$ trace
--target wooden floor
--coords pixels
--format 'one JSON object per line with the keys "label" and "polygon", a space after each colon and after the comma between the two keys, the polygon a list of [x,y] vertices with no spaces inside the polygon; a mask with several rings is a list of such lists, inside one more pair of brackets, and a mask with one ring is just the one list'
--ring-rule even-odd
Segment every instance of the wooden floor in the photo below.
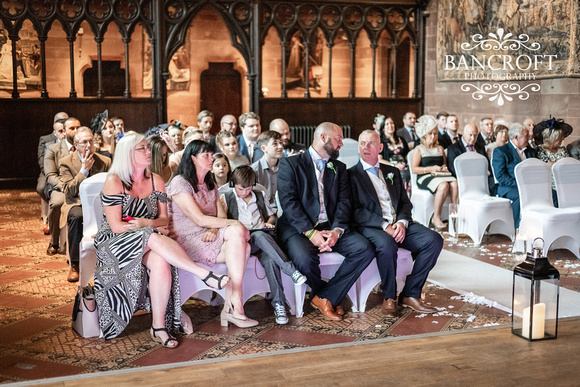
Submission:
{"label": "wooden floor", "polygon": [[157,370],[139,371],[54,383],[50,386],[73,386],[134,385],[153,386],[172,385],[236,386],[245,385],[307,385],[382,386],[388,384],[421,385],[472,386],[548,385],[553,386],[580,384],[580,318],[560,320],[558,339],[531,343],[511,334],[510,328],[488,329],[475,332],[453,334],[312,351]]}

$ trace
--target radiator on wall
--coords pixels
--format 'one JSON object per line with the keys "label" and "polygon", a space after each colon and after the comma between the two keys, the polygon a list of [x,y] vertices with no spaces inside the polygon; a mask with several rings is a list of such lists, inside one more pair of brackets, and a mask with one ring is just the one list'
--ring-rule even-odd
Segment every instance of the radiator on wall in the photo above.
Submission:
{"label": "radiator on wall", "polygon": [[[297,126],[291,126],[289,127],[291,138],[294,143],[299,143],[308,146],[312,144],[313,136],[315,130],[317,126],[313,125],[301,125]],[[344,138],[350,138],[351,134],[351,129],[350,125],[339,125],[342,129]]]}

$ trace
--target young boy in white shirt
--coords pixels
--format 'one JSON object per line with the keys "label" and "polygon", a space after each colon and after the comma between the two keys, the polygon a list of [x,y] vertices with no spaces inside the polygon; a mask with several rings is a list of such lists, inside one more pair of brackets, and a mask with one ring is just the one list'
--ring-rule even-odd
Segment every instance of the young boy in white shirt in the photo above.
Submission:
{"label": "young boy in white shirt", "polygon": [[254,170],[249,166],[240,166],[233,171],[229,185],[235,189],[221,196],[226,205],[228,218],[240,220],[250,231],[250,244],[252,254],[261,253],[257,256],[265,270],[270,289],[277,324],[286,324],[288,320],[285,307],[285,299],[281,277],[280,269],[287,275],[291,277],[295,284],[302,284],[306,281],[306,277],[300,273],[278,245],[271,233],[275,227],[274,223],[276,218],[267,199],[262,191],[253,189],[256,177]]}

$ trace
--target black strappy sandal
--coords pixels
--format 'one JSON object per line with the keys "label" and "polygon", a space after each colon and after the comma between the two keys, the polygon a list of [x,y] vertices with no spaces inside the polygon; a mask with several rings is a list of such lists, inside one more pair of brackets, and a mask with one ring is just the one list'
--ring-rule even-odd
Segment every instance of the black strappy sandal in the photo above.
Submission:
{"label": "black strappy sandal", "polygon": [[[150,330],[151,337],[153,341],[161,343],[165,348],[173,349],[178,347],[179,345],[176,338],[171,335],[166,328],[155,328],[151,327],[151,332]],[[156,334],[156,332],[161,332],[159,331],[164,332],[168,335],[168,339],[164,341],[159,337]],[[173,341],[177,343],[177,344],[173,346],[167,344],[172,341]]]}
{"label": "black strappy sandal", "polygon": [[[222,282],[224,278],[228,278],[227,275],[216,276],[213,272],[214,271],[209,271],[208,275],[202,280],[206,285],[212,288],[219,290],[223,289],[223,287],[228,284],[227,283],[223,286],[222,287]],[[216,288],[213,286],[209,285],[207,281],[210,279],[215,279],[218,283],[218,287]]]}

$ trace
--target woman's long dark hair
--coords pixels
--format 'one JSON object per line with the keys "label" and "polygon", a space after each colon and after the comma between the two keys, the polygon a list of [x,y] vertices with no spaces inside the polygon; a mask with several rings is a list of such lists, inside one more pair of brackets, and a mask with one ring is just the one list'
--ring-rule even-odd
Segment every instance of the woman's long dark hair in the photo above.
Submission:
{"label": "woman's long dark hair", "polygon": [[[390,119],[394,121],[391,116],[386,116],[388,117],[384,117],[384,120],[380,121],[380,129],[379,133],[381,142],[382,143],[386,146],[387,144],[391,143],[390,139],[385,135],[384,130],[385,125],[387,119]],[[395,130],[393,134],[394,141],[396,141],[391,145],[395,145],[399,143],[399,137],[396,133],[396,127]]]}
{"label": "woman's long dark hair", "polygon": [[[196,168],[190,156],[196,156],[201,153],[209,152],[214,153],[214,148],[210,143],[199,140],[192,140],[185,148],[180,163],[176,172],[176,175],[180,175],[188,181],[192,185],[194,192],[198,192],[198,183]],[[204,178],[204,182],[210,191],[215,188],[215,183],[211,171],[209,171]]]}

